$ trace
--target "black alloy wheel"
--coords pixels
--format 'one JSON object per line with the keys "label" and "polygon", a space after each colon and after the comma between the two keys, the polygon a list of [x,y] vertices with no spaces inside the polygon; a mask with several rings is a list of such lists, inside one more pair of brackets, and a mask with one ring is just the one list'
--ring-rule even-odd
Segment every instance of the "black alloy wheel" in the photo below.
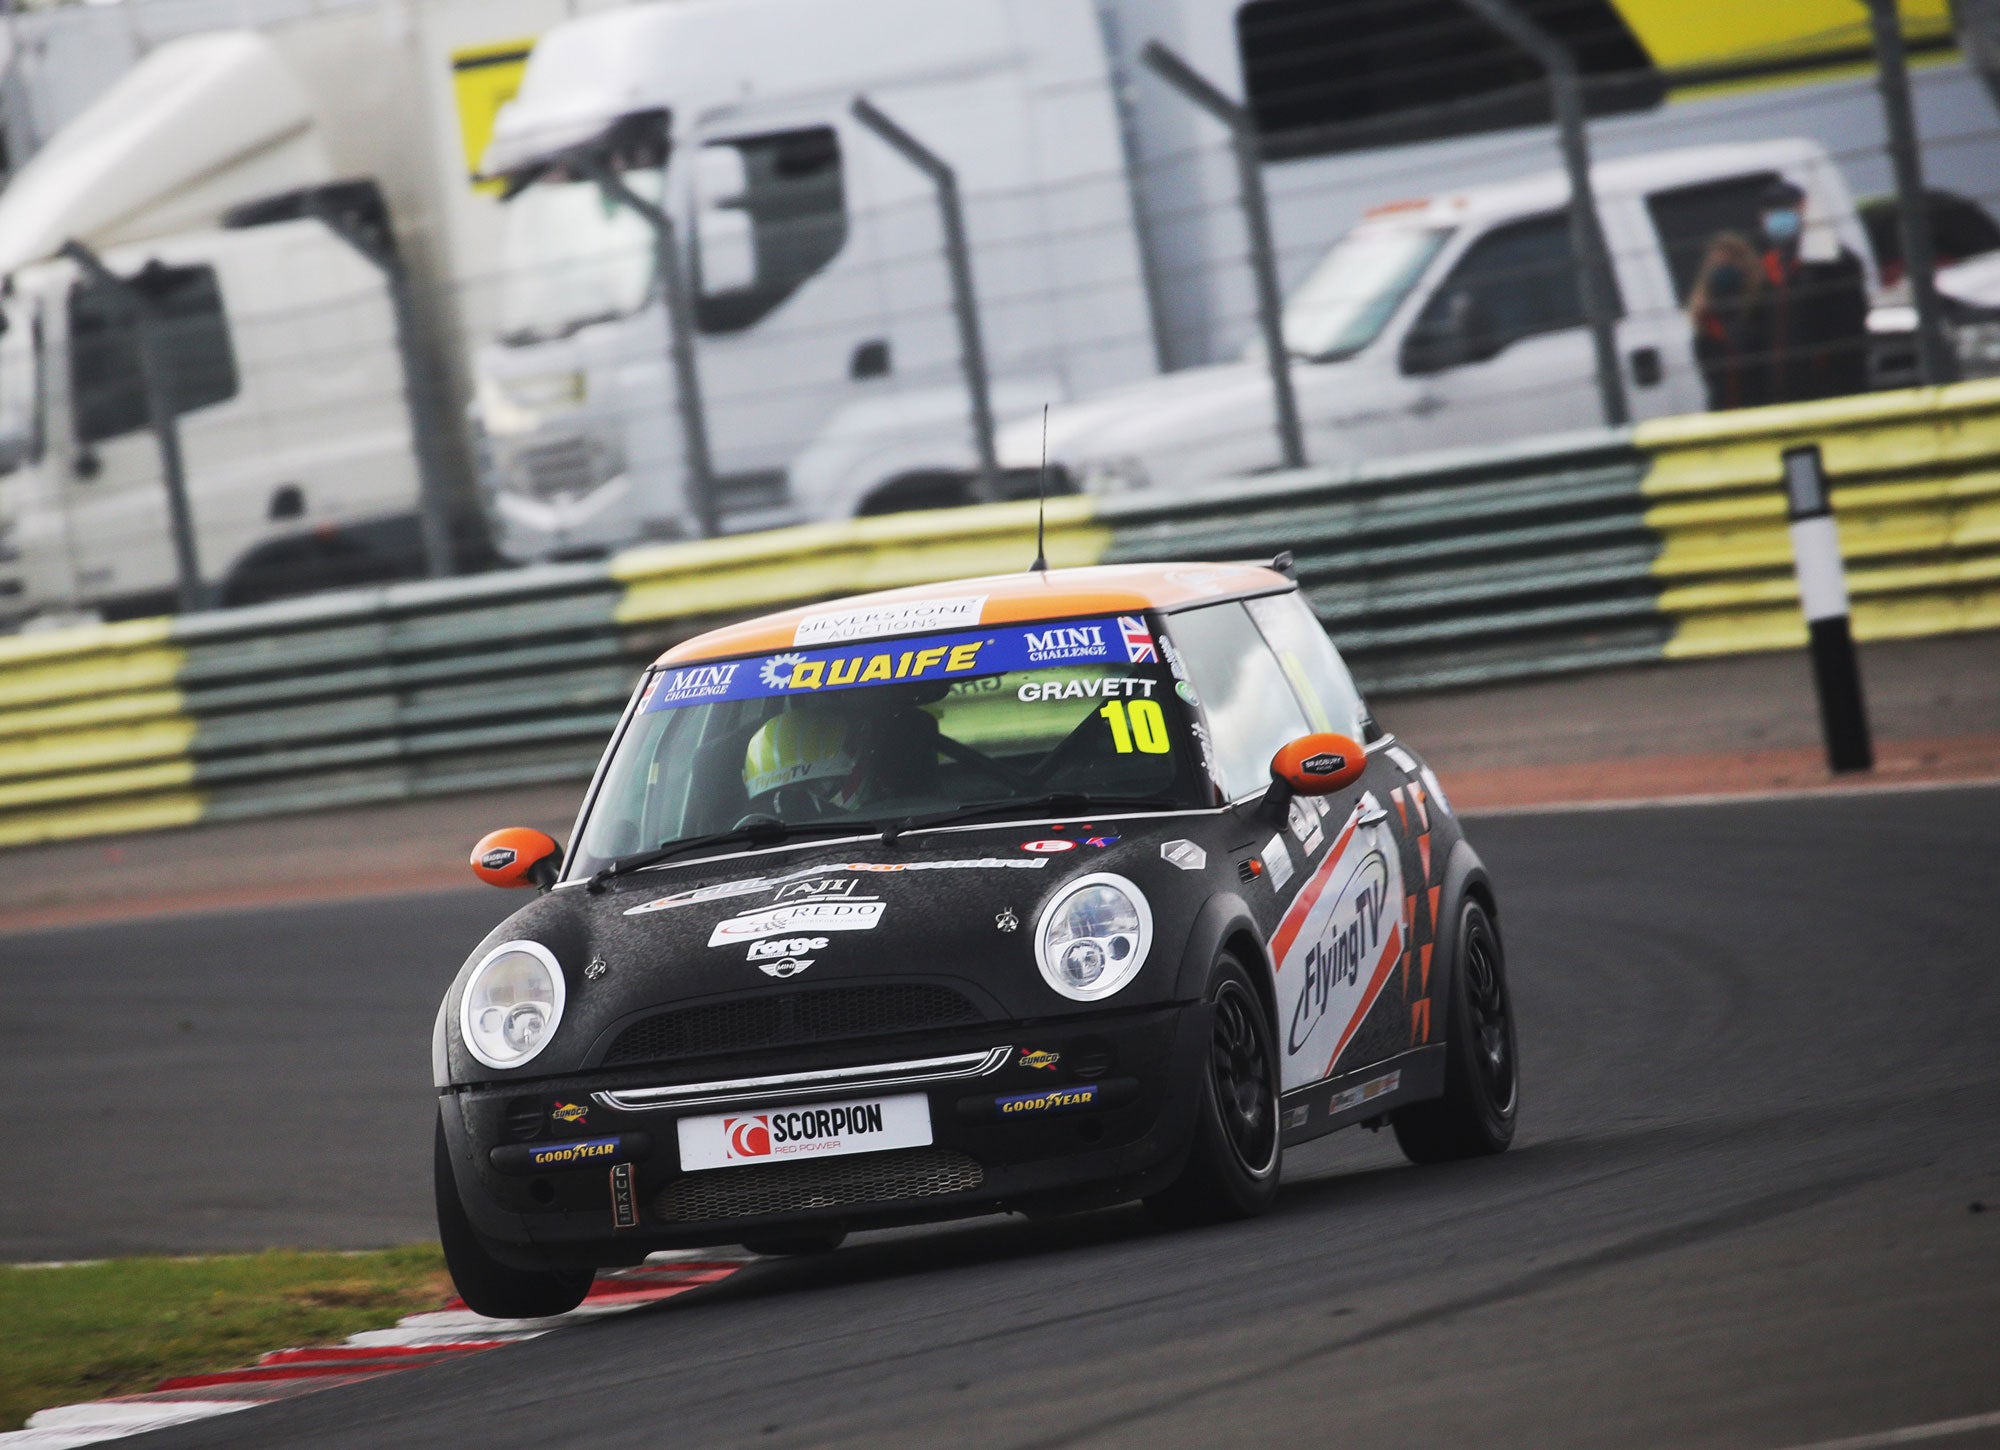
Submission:
{"label": "black alloy wheel", "polygon": [[1161,1223],[1178,1228],[1252,1217],[1268,1209],[1277,1193],[1281,1160],[1278,1062],[1270,1016],[1241,963],[1226,953],[1217,958],[1207,996],[1213,1012],[1209,1049],[1203,1064],[1194,1140],[1185,1169],[1171,1185],[1146,1200],[1148,1211]]}
{"label": "black alloy wheel", "polygon": [[1432,1163],[1497,1154],[1511,1145],[1519,1103],[1517,1042],[1500,934],[1481,903],[1469,898],[1461,904],[1446,1005],[1446,1083],[1443,1097],[1397,1109],[1391,1117],[1399,1145],[1414,1163]]}

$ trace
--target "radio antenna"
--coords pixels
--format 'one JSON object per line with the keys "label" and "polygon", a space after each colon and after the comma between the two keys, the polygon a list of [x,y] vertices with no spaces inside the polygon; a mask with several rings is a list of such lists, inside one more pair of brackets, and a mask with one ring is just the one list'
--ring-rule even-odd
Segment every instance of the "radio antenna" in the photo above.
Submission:
{"label": "radio antenna", "polygon": [[1037,553],[1030,572],[1047,572],[1048,566],[1045,554],[1044,537],[1046,494],[1048,406],[1045,401],[1042,423],[1042,440],[1041,461],[1038,482]]}

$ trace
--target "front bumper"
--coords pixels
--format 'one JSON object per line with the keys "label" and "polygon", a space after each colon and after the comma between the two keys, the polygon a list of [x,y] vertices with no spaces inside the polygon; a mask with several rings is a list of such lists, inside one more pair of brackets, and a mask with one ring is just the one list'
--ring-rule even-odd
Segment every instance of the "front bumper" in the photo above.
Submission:
{"label": "front bumper", "polygon": [[[1192,1140],[1212,1009],[1197,1002],[1034,1024],[989,1024],[924,1037],[703,1063],[699,1068],[624,1068],[525,1084],[486,1084],[443,1092],[441,1112],[461,1199],[472,1222],[497,1255],[526,1263],[606,1266],[636,1262],[653,1250],[739,1242],[744,1236],[871,1228],[1009,1210],[1052,1211],[1126,1201],[1161,1189],[1180,1169]],[[932,1141],[928,1146],[684,1172],[676,1125],[682,1117],[775,1106],[790,1109],[888,1093],[922,1092],[928,1099]],[[873,1065],[956,1057],[965,1070],[927,1080],[856,1089],[878,1075],[832,1077]],[[1029,1113],[1002,1113],[997,1099],[1082,1087],[1088,1099]],[[613,1215],[613,1164],[628,1164],[636,1222],[621,1228]],[[826,1084],[772,1088],[769,1078],[828,1073]],[[710,1088],[746,1078],[767,1080],[759,1088]],[[616,1150],[563,1148],[614,1139]]]}

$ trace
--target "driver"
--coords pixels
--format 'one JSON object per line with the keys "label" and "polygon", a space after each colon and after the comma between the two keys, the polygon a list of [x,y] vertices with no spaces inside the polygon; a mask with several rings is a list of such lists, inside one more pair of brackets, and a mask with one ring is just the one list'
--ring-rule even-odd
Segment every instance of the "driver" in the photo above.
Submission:
{"label": "driver", "polygon": [[757,729],[747,745],[743,769],[745,791],[750,800],[768,799],[781,815],[815,811],[851,811],[886,800],[936,795],[938,723],[904,691],[864,690],[816,700],[795,701]]}

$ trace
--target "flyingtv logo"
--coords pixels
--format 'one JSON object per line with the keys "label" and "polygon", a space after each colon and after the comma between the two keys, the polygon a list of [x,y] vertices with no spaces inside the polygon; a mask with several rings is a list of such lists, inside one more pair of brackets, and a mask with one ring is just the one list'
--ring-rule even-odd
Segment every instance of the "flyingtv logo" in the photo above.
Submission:
{"label": "flyingtv logo", "polygon": [[1371,851],[1358,865],[1339,894],[1337,905],[1324,935],[1305,954],[1303,987],[1294,1009],[1288,1043],[1289,1052],[1298,1053],[1311,1036],[1337,994],[1358,984],[1365,963],[1381,952],[1389,893],[1388,862],[1381,851]]}
{"label": "flyingtv logo", "polygon": [[1059,660],[1108,658],[1109,651],[1106,646],[1104,628],[1100,625],[1059,626],[1041,631],[1023,631],[1023,637],[1029,661],[1039,663]]}

